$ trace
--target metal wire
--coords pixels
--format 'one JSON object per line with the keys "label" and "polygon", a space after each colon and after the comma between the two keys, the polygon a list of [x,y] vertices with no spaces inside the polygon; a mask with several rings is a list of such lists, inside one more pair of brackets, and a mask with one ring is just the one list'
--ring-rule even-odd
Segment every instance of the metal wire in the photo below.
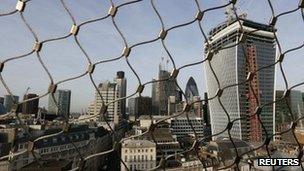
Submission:
{"label": "metal wire", "polygon": [[[220,84],[220,80],[211,63],[211,59],[207,59],[205,54],[201,53],[203,58],[201,61],[186,64],[178,68],[176,67],[174,55],[172,55],[166,42],[166,38],[169,36],[171,31],[191,25],[197,24],[202,38],[202,44],[204,41],[209,48],[210,43],[204,30],[201,23],[205,22],[204,15],[209,12],[225,8],[230,5],[234,7],[237,1],[231,0],[227,4],[215,6],[207,9],[202,10],[199,2],[194,0],[197,10],[197,14],[193,14],[193,19],[186,22],[178,24],[169,28],[165,27],[164,18],[159,11],[157,5],[157,0],[150,0],[150,4],[161,25],[160,29],[160,35],[157,35],[153,38],[139,42],[130,45],[121,28],[115,19],[121,10],[135,4],[145,2],[142,0],[129,1],[121,4],[116,4],[111,0],[109,0],[110,7],[113,11],[106,15],[85,21],[81,23],[77,23],[75,18],[69,7],[65,2],[66,0],[59,0],[62,6],[77,30],[76,32],[65,33],[64,35],[50,38],[45,40],[40,40],[24,13],[29,13],[26,6],[36,2],[32,0],[23,1],[18,1],[24,3],[26,9],[19,9],[9,10],[5,13],[0,13],[0,17],[6,17],[15,15],[19,15],[23,24],[24,24],[34,40],[34,48],[29,50],[23,54],[8,57],[4,57],[0,64],[3,65],[3,71],[7,63],[16,61],[22,58],[29,58],[30,55],[35,54],[39,63],[43,68],[44,72],[48,75],[50,88],[66,82],[88,76],[94,88],[101,99],[104,106],[107,106],[118,101],[127,99],[137,94],[141,95],[142,91],[138,92],[133,92],[129,96],[120,98],[106,103],[93,78],[93,72],[86,71],[79,73],[79,75],[55,82],[52,75],[44,61],[40,52],[44,50],[44,46],[49,43],[67,39],[72,36],[75,43],[85,57],[88,66],[95,66],[102,64],[119,60],[123,58],[137,80],[140,87],[158,82],[165,82],[176,78],[172,76],[169,78],[150,81],[143,83],[128,58],[132,56],[132,50],[140,46],[149,44],[160,41],[162,47],[170,59],[174,70],[178,71],[182,71],[182,69],[205,63],[210,67],[213,76],[217,84],[217,88],[222,92],[229,88],[249,83],[250,89],[253,90],[251,83],[252,80],[248,80],[234,84],[224,86]],[[185,113],[188,122],[195,136],[195,140],[191,148],[174,155],[167,156],[161,151],[163,155],[161,162],[153,169],[165,168],[165,162],[176,155],[184,154],[191,151],[195,152],[198,158],[206,168],[204,163],[198,155],[198,143],[207,139],[221,134],[227,131],[230,140],[233,146],[236,156],[234,156],[234,162],[229,165],[218,169],[234,168],[240,170],[239,166],[240,162],[245,162],[243,156],[259,149],[265,147],[270,158],[269,144],[270,139],[277,135],[285,134],[291,132],[298,145],[299,153],[298,158],[301,159],[303,154],[302,147],[295,134],[295,127],[273,134],[268,133],[261,119],[259,114],[255,113],[249,117],[257,116],[258,119],[266,136],[261,145],[247,152],[240,154],[230,132],[234,123],[245,118],[239,118],[232,120],[221,99],[221,93],[218,92],[207,99],[196,101],[190,103],[177,81],[174,82],[183,95],[186,100],[186,106],[216,99],[225,113],[227,120],[227,127],[223,130],[210,136],[199,139],[195,129],[190,121],[187,106],[180,112],[163,118],[155,122],[152,122],[152,117],[150,113],[151,123],[151,127],[146,132],[118,140],[114,138],[115,141],[112,149],[87,156],[83,156],[75,143],[71,142],[74,148],[77,152],[81,161],[77,167],[71,170],[82,170],[85,162],[98,156],[102,156],[113,152],[118,154],[116,147],[117,144],[121,144],[128,139],[141,137],[149,133],[157,146],[154,134],[155,128],[162,122],[179,116]],[[86,51],[78,37],[84,27],[90,24],[106,20],[107,19],[111,20],[112,24],[122,40],[124,48],[130,52],[126,54],[124,51],[121,55],[92,63],[92,58]],[[28,130],[28,126],[20,119],[16,110],[7,114],[0,116],[0,120],[4,120],[15,116],[21,127],[30,138],[29,142],[34,142],[34,148],[30,151],[15,152],[12,148],[12,153],[6,156],[1,157],[0,160],[6,159],[20,155],[27,152],[32,153],[37,161],[42,160],[41,156],[35,155],[35,142],[69,132],[64,126],[59,132],[33,139],[33,135]],[[284,57],[270,65],[259,68],[251,74],[256,75],[261,71],[270,67],[278,66],[285,85],[285,93],[297,87],[304,85],[304,81],[292,86],[289,86],[283,66]],[[269,24],[274,28],[276,21],[283,16],[299,11],[303,21],[297,21],[304,23],[304,11],[301,5],[291,10],[276,14],[275,13],[271,0],[264,0],[268,3],[268,7],[271,11],[271,17],[276,20]],[[281,44],[277,36],[276,31],[273,34],[279,53],[283,57],[287,54],[303,48],[304,43],[283,52]],[[58,108],[58,105],[54,97],[54,92],[48,90],[41,96],[19,102],[14,101],[14,105],[20,106],[24,103],[50,95]],[[237,40],[233,45],[216,49],[217,52],[226,49],[232,48],[238,46],[242,46],[246,62],[248,62],[247,56],[245,50],[244,42]],[[283,96],[279,101],[285,101],[295,124],[300,122],[304,117],[295,118],[288,101],[288,96]],[[3,78],[3,74],[1,70],[0,75],[0,81],[7,93],[14,99],[12,91]],[[104,120],[111,130],[111,134],[114,136],[115,132],[105,117],[105,111],[101,110],[98,115],[94,115],[89,118],[103,116]],[[234,16],[242,31],[241,19],[235,11]],[[63,124],[68,126],[72,123],[67,116],[64,116]],[[266,106],[275,104],[278,101],[274,101],[258,106],[261,110]],[[259,104],[255,91],[253,91],[256,102]],[[250,35],[259,30],[254,30],[246,34]],[[120,158],[121,163],[128,169],[124,161]],[[195,15],[201,14],[201,18]],[[303,170],[302,161],[300,163]]]}

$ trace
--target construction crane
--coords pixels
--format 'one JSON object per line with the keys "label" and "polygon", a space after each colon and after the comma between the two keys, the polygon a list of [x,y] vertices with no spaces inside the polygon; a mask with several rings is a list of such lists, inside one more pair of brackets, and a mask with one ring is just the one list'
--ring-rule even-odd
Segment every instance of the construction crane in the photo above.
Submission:
{"label": "construction crane", "polygon": [[27,87],[26,92],[25,90],[24,97],[25,97],[30,89],[30,87]]}
{"label": "construction crane", "polygon": [[[238,5],[238,8],[237,8],[233,5],[231,4],[225,7],[225,12],[227,20],[227,24],[229,24],[234,21],[236,11],[237,9],[241,11],[242,11],[240,5],[241,7],[244,3],[244,1],[242,1],[242,3]],[[246,12],[242,12],[239,16],[238,14],[239,18],[245,19],[247,18],[247,14]],[[224,5],[226,2],[226,0],[223,0]]]}

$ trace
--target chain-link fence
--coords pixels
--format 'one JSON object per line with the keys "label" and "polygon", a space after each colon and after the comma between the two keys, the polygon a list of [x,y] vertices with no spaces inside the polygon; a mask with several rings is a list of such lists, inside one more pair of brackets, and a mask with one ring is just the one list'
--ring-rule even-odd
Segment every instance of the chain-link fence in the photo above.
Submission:
{"label": "chain-link fence", "polygon": [[[265,0],[268,4],[264,9],[270,9],[272,18],[268,25],[275,31],[272,32],[277,48],[277,58],[274,63],[249,72],[246,81],[224,86],[220,84],[217,74],[213,68],[212,61],[214,55],[225,49],[233,48],[237,46],[243,48],[243,52],[247,63],[249,63],[248,55],[245,50],[248,46],[247,38],[260,30],[256,29],[246,33],[243,28],[243,19],[236,11],[232,11],[232,17],[239,26],[238,34],[234,44],[230,46],[213,48],[211,42],[202,26],[202,22],[208,22],[203,18],[208,12],[224,9],[229,6],[234,7],[239,2],[236,0],[232,0],[223,5],[219,1],[219,5],[211,8],[204,9],[198,0],[193,0],[198,11],[193,15],[193,19],[187,22],[167,28],[163,19],[167,17],[161,15],[158,9],[158,0],[143,0],[127,1],[121,4],[117,4],[110,0],[110,7],[107,15],[78,23],[66,2],[68,0],[60,0],[61,5],[72,21],[71,30],[64,35],[43,40],[36,34],[35,30],[28,21],[30,19],[24,16],[25,13],[31,13],[28,7],[35,3],[35,0],[20,0],[16,2],[16,8],[8,12],[0,14],[0,17],[19,16],[22,22],[30,32],[35,41],[32,48],[25,53],[14,56],[1,57],[0,66],[0,74],[1,84],[9,95],[14,99],[13,94],[10,87],[3,78],[3,72],[9,64],[22,58],[26,58],[34,54],[44,70],[40,71],[47,73],[49,80],[49,86],[46,92],[38,97],[33,98],[17,102],[15,100],[11,111],[1,116],[1,121],[10,118],[15,118],[18,122],[20,126],[29,136],[28,143],[28,149],[20,152],[12,148],[9,155],[2,156],[0,160],[13,160],[16,156],[27,153],[31,153],[37,162],[43,160],[36,150],[37,142],[41,140],[69,132],[72,123],[67,116],[63,116],[62,131],[37,138],[29,131],[28,126],[20,117],[18,113],[18,108],[24,103],[50,95],[55,102],[54,94],[58,86],[64,83],[84,77],[88,77],[95,89],[102,100],[102,106],[98,115],[89,116],[92,118],[97,117],[105,117],[107,110],[107,106],[121,100],[127,99],[137,94],[141,95],[146,86],[158,82],[163,82],[175,80],[176,85],[182,93],[186,100],[186,104],[181,112],[172,115],[168,115],[153,123],[151,114],[151,125],[149,129],[141,134],[132,136],[118,140],[114,139],[113,148],[109,150],[83,157],[80,151],[78,151],[80,162],[73,170],[80,170],[84,168],[86,162],[96,157],[101,156],[117,151],[120,144],[128,139],[137,138],[149,133],[157,146],[157,141],[153,138],[158,125],[164,121],[186,114],[189,124],[194,132],[195,140],[191,148],[180,153],[195,152],[199,160],[204,163],[203,159],[199,155],[200,142],[204,141],[198,137],[192,124],[189,120],[188,113],[191,107],[195,103],[200,103],[212,100],[217,100],[226,116],[221,116],[227,119],[227,125],[225,129],[210,136],[203,139],[207,139],[221,134],[227,132],[235,152],[234,162],[217,169],[234,168],[239,170],[240,163],[246,163],[248,158],[244,159],[243,156],[262,148],[266,148],[269,157],[271,158],[269,145],[274,136],[291,133],[295,139],[298,146],[298,158],[302,159],[303,154],[302,147],[295,134],[296,125],[304,118],[302,117],[296,118],[293,114],[287,99],[290,95],[290,91],[304,84],[304,81],[294,85],[289,85],[282,66],[285,55],[303,48],[304,44],[283,51],[275,30],[276,24],[282,17],[291,13],[301,12],[302,20],[293,22],[304,22],[304,1],[300,0],[298,5],[294,9],[277,14],[275,13],[271,0]],[[253,80],[258,73],[263,70],[275,66],[279,67],[279,71],[283,76],[285,87],[285,91],[283,96],[278,100],[286,102],[290,113],[293,120],[289,129],[272,134],[268,134],[260,115],[264,107],[268,105],[273,105],[278,102],[275,100],[261,105],[253,85]],[[87,65],[87,70],[77,76],[55,82],[41,54],[46,44],[62,40],[73,38],[79,49],[85,57]],[[97,65],[114,62],[123,58],[138,81],[138,89],[130,95],[105,104],[101,93],[93,78],[94,70]],[[104,20],[110,20],[123,42],[124,47],[120,55],[104,60],[93,62],[90,55],[86,51],[78,37],[83,32],[79,32],[86,26]],[[125,10],[137,3],[149,3],[158,19],[161,24],[159,30],[159,34],[150,40],[141,41],[134,44],[129,44],[124,32],[117,24],[116,17],[120,15],[120,10]],[[161,43],[162,47],[172,63],[173,69],[169,78],[161,80],[155,80],[144,83],[128,59],[132,57],[132,51],[138,47],[146,46],[157,41]],[[202,48],[205,45],[205,50],[201,50],[202,61],[184,65],[178,68],[175,64],[175,60],[166,44],[166,39],[173,29],[174,30],[187,26],[190,25],[197,25],[202,36]],[[217,92],[206,99],[198,101],[190,102],[176,80],[183,69],[203,64],[207,65],[211,70],[217,85]],[[236,86],[248,84],[257,104],[255,111],[248,116],[235,119],[231,119],[230,114],[226,111],[227,106],[223,105],[221,98],[222,94],[228,89]],[[240,153],[237,148],[231,135],[231,130],[236,122],[256,116],[265,136],[262,144],[255,148],[244,153]],[[168,156],[163,155],[162,159],[154,169],[163,169],[168,159],[175,157],[180,154],[176,154]],[[111,134],[115,135],[115,131],[110,125],[106,118],[105,120],[111,130]],[[71,142],[76,150],[78,150],[78,146]],[[125,165],[124,161],[120,159],[121,163]],[[303,169],[302,162],[300,167]]]}

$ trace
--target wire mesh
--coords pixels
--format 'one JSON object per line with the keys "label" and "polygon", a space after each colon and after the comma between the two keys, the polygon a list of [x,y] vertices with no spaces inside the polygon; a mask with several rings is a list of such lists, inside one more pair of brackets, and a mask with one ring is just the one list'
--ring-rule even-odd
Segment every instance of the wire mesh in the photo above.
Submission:
{"label": "wire mesh", "polygon": [[[0,62],[0,80],[7,93],[14,99],[12,91],[3,78],[2,72],[7,64],[34,54],[42,67],[44,72],[48,75],[49,81],[49,86],[46,92],[38,97],[24,100],[19,103],[15,101],[11,111],[5,115],[1,115],[0,119],[4,120],[8,118],[16,118],[21,127],[29,135],[29,148],[17,153],[13,148],[9,155],[1,157],[1,160],[8,159],[12,159],[17,156],[26,153],[32,153],[36,161],[41,161],[43,160],[36,150],[36,142],[41,140],[69,132],[71,124],[68,116],[64,116],[62,123],[63,126],[61,131],[56,133],[40,137],[35,139],[31,132],[28,131],[28,125],[21,120],[18,114],[18,107],[24,103],[50,95],[58,107],[54,94],[58,85],[87,76],[88,76],[96,91],[102,100],[102,107],[98,115],[91,116],[91,118],[98,117],[104,117],[107,110],[107,106],[120,100],[127,99],[137,94],[141,95],[146,85],[152,84],[158,82],[165,82],[177,78],[179,73],[185,68],[204,64],[209,66],[216,81],[218,90],[215,94],[207,99],[191,102],[190,103],[177,81],[174,82],[182,93],[187,103],[183,108],[182,112],[164,117],[156,122],[152,122],[152,116],[150,113],[151,123],[150,128],[144,133],[115,141],[111,150],[101,152],[84,157],[78,149],[77,145],[71,142],[78,153],[80,160],[77,167],[72,170],[83,170],[86,161],[96,157],[101,156],[117,151],[118,145],[128,139],[140,137],[146,134],[150,134],[157,146],[157,141],[154,139],[155,129],[161,122],[186,114],[187,120],[194,133],[195,140],[190,149],[179,154],[194,151],[203,164],[204,162],[200,158],[198,152],[199,144],[202,140],[197,137],[197,133],[189,119],[188,112],[193,104],[216,99],[225,113],[228,123],[225,129],[208,137],[203,137],[206,139],[219,135],[227,131],[235,152],[234,162],[228,165],[218,169],[234,168],[240,171],[239,164],[242,162],[248,162],[243,160],[243,156],[259,149],[265,147],[270,158],[269,143],[274,136],[284,134],[291,132],[297,143],[299,152],[298,157],[301,160],[303,155],[302,147],[295,134],[295,130],[296,126],[304,117],[296,118],[293,113],[287,100],[291,90],[304,84],[304,81],[292,86],[288,84],[282,64],[286,55],[287,54],[303,48],[304,44],[283,51],[275,30],[273,34],[278,50],[278,57],[273,64],[260,68],[249,75],[245,82],[241,82],[226,86],[222,86],[216,73],[213,68],[211,61],[214,54],[222,50],[240,46],[245,50],[246,42],[246,37],[259,30],[254,30],[248,33],[242,33],[243,27],[240,16],[234,11],[234,17],[237,21],[240,27],[239,38],[234,45],[217,49],[212,49],[207,36],[202,26],[205,14],[212,11],[225,8],[228,6],[234,6],[238,3],[237,0],[231,0],[225,4],[206,9],[202,9],[198,1],[194,0],[197,9],[197,13],[193,15],[193,19],[187,22],[167,28],[165,26],[163,16],[159,13],[156,0],[150,0],[149,2],[161,25],[159,34],[150,40],[145,40],[134,44],[130,44],[124,34],[117,24],[116,16],[120,15],[120,11],[136,3],[141,3],[141,0],[128,1],[120,4],[116,4],[111,0],[109,0],[110,4],[109,11],[107,15],[85,21],[81,23],[76,22],[76,19],[66,3],[67,0],[60,0],[61,5],[70,18],[72,23],[70,32],[58,37],[53,37],[45,40],[41,40],[23,13],[31,13],[26,8],[36,1],[34,0],[18,0],[16,3],[16,9],[0,14],[1,17],[16,15],[20,17],[21,21],[30,32],[34,40],[33,47],[23,54],[2,58]],[[283,77],[285,86],[285,94],[278,100],[287,102],[288,109],[292,116],[293,121],[289,129],[273,134],[268,133],[261,119],[261,112],[265,106],[277,103],[275,100],[257,107],[254,114],[248,117],[257,116],[262,129],[266,136],[263,142],[260,146],[242,154],[239,153],[231,135],[231,130],[236,121],[249,118],[247,117],[232,120],[221,100],[221,96],[226,89],[248,83],[253,91],[251,83],[255,75],[262,70],[274,66],[278,66]],[[51,73],[43,60],[41,52],[46,44],[71,38],[71,36],[83,54],[87,63],[87,70],[77,76],[55,82]],[[138,86],[137,90],[127,97],[117,99],[108,103],[105,103],[102,95],[93,79],[94,70],[97,65],[113,62],[124,58],[126,63],[138,81]],[[124,45],[121,55],[105,60],[101,60],[93,63],[90,56],[79,40],[78,36],[83,28],[92,23],[99,22],[107,19],[111,20],[112,24],[122,40]],[[128,59],[132,56],[132,52],[135,48],[159,41],[173,66],[173,69],[170,78],[150,81],[143,83],[138,74]],[[197,25],[203,39],[201,41],[206,43],[206,50],[201,61],[183,65],[177,69],[174,58],[166,44],[166,39],[170,32],[189,25]],[[304,23],[304,2],[300,0],[299,5],[294,9],[277,14],[275,14],[272,2],[270,0],[266,0],[269,6],[264,8],[270,8],[272,19],[269,23],[269,27],[275,28],[276,24],[282,16],[300,11]],[[178,154],[167,156],[163,155],[161,160],[153,170],[158,169],[164,169],[166,161]],[[116,135],[106,118],[104,119],[111,130],[111,134]],[[244,50],[243,51],[248,63],[248,58]],[[121,163],[126,166],[123,160],[120,159]],[[255,98],[259,105],[256,93]],[[304,169],[301,161],[301,168]]]}

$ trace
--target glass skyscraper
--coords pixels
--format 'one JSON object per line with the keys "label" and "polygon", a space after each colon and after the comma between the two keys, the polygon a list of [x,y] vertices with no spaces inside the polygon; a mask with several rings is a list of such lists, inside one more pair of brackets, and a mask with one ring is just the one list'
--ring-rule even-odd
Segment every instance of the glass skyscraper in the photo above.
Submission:
{"label": "glass skyscraper", "polygon": [[[50,114],[54,114],[63,116],[67,116],[68,118],[70,111],[70,107],[71,91],[69,90],[56,90],[55,94],[54,92],[55,102],[51,96],[49,96],[48,111]],[[56,105],[55,100],[57,102],[58,108]]]}
{"label": "glass skyscraper", "polygon": [[[221,100],[232,121],[241,117],[244,119],[235,121],[232,127],[231,132],[232,137],[244,140],[261,141],[263,132],[256,116],[250,118],[257,106],[265,104],[274,100],[274,84],[275,70],[274,66],[265,67],[275,62],[276,51],[273,33],[274,29],[267,25],[258,23],[245,19],[241,19],[243,30],[241,30],[240,23],[233,19],[231,21],[227,21],[212,29],[209,34],[209,45],[205,42],[205,51],[207,55],[209,48],[215,52],[211,61],[211,65],[219,81],[220,88],[230,85],[235,85],[224,90],[222,95]],[[212,134],[215,134],[225,130],[228,124],[228,119],[217,98],[215,98],[209,101],[209,107],[211,120]],[[264,107],[260,116],[263,123],[267,130],[268,134],[272,134],[274,130],[274,117],[273,104]],[[208,98],[215,96],[218,90],[218,84],[207,61],[205,64],[205,69]],[[252,81],[239,85],[235,84],[245,82],[248,74],[253,72],[262,67],[266,68],[261,70],[253,77]],[[237,44],[243,32],[247,34],[247,40],[243,43]],[[218,136],[228,136],[228,132],[226,131]]]}

